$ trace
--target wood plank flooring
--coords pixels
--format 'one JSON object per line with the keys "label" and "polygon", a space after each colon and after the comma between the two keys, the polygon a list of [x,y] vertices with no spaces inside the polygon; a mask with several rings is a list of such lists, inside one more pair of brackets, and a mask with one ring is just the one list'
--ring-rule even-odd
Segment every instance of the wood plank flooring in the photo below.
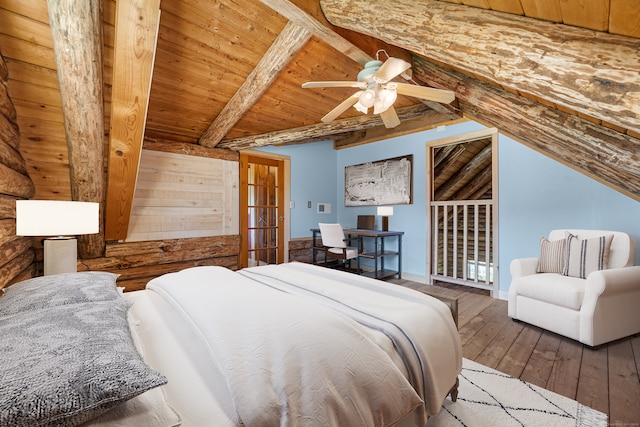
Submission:
{"label": "wood plank flooring", "polygon": [[431,286],[405,280],[392,280],[392,282],[416,289],[426,288],[435,293],[458,298],[459,318],[459,331],[463,347],[464,357],[575,400],[609,415],[609,425],[640,426],[640,334],[591,349],[577,342],[531,325],[512,321],[507,314],[507,301],[490,298],[484,291],[453,285]]}

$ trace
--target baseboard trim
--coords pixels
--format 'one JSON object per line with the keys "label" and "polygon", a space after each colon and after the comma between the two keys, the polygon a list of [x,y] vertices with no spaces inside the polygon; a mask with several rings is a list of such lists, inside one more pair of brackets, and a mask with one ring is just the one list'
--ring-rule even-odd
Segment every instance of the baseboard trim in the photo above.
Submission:
{"label": "baseboard trim", "polygon": [[429,284],[428,282],[428,278],[425,276],[411,273],[407,273],[403,272],[401,274],[402,279],[408,280],[423,284]]}

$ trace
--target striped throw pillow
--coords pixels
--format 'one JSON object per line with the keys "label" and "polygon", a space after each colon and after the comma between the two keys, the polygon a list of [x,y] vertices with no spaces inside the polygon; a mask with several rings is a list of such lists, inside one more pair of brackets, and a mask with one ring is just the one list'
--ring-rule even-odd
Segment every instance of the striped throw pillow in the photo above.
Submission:
{"label": "striped throw pillow", "polygon": [[563,274],[565,263],[565,245],[566,239],[557,240],[551,241],[541,236],[540,243],[540,255],[538,260],[537,273],[556,273]]}
{"label": "striped throw pillow", "polygon": [[583,240],[574,235],[569,234],[566,240],[566,260],[563,274],[567,276],[586,278],[591,272],[608,268],[608,263],[610,247],[614,234]]}

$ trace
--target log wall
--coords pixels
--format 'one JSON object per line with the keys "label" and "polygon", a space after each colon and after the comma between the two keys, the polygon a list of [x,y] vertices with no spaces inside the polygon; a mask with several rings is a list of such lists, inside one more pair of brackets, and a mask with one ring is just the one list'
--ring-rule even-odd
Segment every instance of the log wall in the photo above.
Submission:
{"label": "log wall", "polygon": [[9,95],[7,86],[8,76],[8,71],[6,63],[0,52],[0,289],[18,281],[33,277],[36,273],[35,258],[35,253],[32,247],[32,238],[16,236],[15,207],[16,200],[32,198],[35,193],[35,187],[27,172],[24,160],[19,151],[20,134],[17,122],[16,111]]}
{"label": "log wall", "polygon": [[178,271],[186,268],[198,266],[222,266],[237,270],[240,241],[239,235],[230,235],[185,239],[159,240],[154,241],[125,243],[111,242],[107,243],[104,257],[92,259],[78,260],[78,271],[99,270],[120,274],[117,283],[128,291],[143,289],[148,281],[163,274]]}
{"label": "log wall", "polygon": [[306,237],[302,238],[294,238],[289,241],[289,261],[296,261],[308,263],[312,263],[312,253],[313,241],[312,237]]}

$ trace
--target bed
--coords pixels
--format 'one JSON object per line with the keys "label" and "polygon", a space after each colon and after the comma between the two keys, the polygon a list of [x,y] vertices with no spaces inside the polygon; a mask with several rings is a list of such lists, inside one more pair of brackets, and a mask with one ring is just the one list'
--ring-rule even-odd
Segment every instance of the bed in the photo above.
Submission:
{"label": "bed", "polygon": [[86,272],[35,278],[9,287],[0,301],[0,415],[0,426],[38,425],[127,426],[320,426],[357,425],[380,426],[425,426],[429,416],[438,413],[445,398],[455,387],[462,362],[460,339],[450,312],[445,303],[407,288],[335,270],[297,262],[249,268],[235,272],[222,267],[194,267],[152,279],[144,290],[121,294],[115,286],[117,275],[104,272]]}

